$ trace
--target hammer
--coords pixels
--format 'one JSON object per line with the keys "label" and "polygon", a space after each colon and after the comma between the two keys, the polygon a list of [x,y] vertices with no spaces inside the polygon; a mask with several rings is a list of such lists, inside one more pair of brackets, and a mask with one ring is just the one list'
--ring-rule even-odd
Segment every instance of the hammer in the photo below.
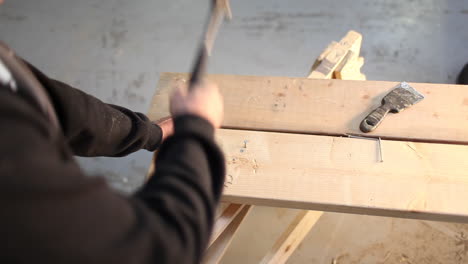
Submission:
{"label": "hammer", "polygon": [[221,24],[225,18],[231,19],[232,15],[231,10],[229,4],[229,0],[212,0],[210,8],[210,14],[205,30],[204,36],[201,42],[194,65],[192,70],[191,77],[189,83],[189,90],[192,90],[203,78],[206,72],[207,64],[208,57],[211,55],[211,51],[219,28]]}

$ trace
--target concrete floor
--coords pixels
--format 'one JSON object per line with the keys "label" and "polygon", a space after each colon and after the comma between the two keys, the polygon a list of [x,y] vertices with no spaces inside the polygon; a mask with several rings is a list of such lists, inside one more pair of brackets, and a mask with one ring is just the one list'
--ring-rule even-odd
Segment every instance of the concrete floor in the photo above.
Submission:
{"label": "concrete floor", "polygon": [[[360,32],[364,35],[362,55],[367,59],[363,70],[369,80],[381,80],[444,83],[453,83],[459,70],[468,60],[468,0],[356,0],[352,1],[332,0],[297,0],[291,1],[269,0],[236,0],[231,2],[234,18],[229,24],[224,25],[217,41],[210,67],[210,73],[286,76],[305,76],[313,61],[330,41],[340,39],[350,28]],[[209,1],[172,0],[168,1],[154,0],[126,1],[122,0],[78,1],[50,0],[35,1],[29,0],[6,0],[4,5],[0,7],[0,37],[21,55],[53,77],[69,83],[107,102],[121,105],[137,111],[146,112],[160,72],[169,71],[185,72],[189,70],[204,21]],[[122,159],[98,158],[78,159],[87,173],[104,175],[114,187],[125,192],[130,192],[141,184],[152,155],[144,150]],[[330,255],[315,259],[303,258],[304,263],[330,263]],[[294,263],[302,263],[298,256],[312,255],[300,250],[293,257]],[[247,254],[241,263],[254,263],[256,258]],[[355,221],[376,221],[381,218],[359,218]],[[352,216],[338,215],[336,223]],[[260,211],[269,209],[259,209],[250,216],[261,216]],[[233,258],[235,250],[230,250],[226,259]],[[359,260],[355,263],[366,263]]]}

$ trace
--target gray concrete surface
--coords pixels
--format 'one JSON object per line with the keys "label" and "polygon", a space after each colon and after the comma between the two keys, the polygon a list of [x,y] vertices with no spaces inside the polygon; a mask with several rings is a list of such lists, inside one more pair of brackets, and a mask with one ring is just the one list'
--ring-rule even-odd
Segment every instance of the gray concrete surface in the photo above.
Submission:
{"label": "gray concrete surface", "polygon": [[[369,80],[381,80],[442,83],[453,83],[458,72],[468,60],[468,0],[315,0],[255,0],[231,0],[235,20],[223,26],[216,44],[210,67],[210,73],[289,76],[304,77],[314,60],[330,41],[340,39],[350,28],[360,32],[364,35],[362,55],[367,59],[363,70]],[[0,8],[0,39],[16,49],[18,53],[50,75],[73,85],[107,102],[121,105],[137,111],[146,112],[160,73],[166,71],[189,71],[205,17],[209,1],[170,0],[143,0],[135,1],[113,0],[40,0],[7,0]],[[293,263],[468,263],[468,249],[467,226],[441,223],[336,214],[327,214],[312,231],[291,259]],[[291,210],[258,207],[248,218],[227,253],[224,263],[256,263],[272,244],[284,225],[294,216]],[[102,158],[78,159],[86,173],[104,175],[114,187],[128,193],[141,184],[152,155],[144,150],[122,159]]]}
{"label": "gray concrete surface", "polygon": [[[351,28],[364,34],[362,54],[367,60],[363,70],[370,80],[382,80],[445,83],[453,83],[457,73],[468,60],[468,2],[464,0],[388,0],[384,1],[364,0],[353,1],[331,0],[297,0],[291,1],[269,0],[231,0],[234,19],[223,27],[216,44],[210,67],[210,73],[291,76],[304,76],[317,56],[330,41],[339,39]],[[83,0],[79,1],[49,0],[7,0],[0,8],[0,38],[14,48],[20,54],[51,76],[69,83],[107,102],[122,105],[138,111],[146,112],[160,72],[169,71],[185,72],[189,70],[208,7],[208,1],[170,0],[165,1],[157,0],[126,1],[122,0]],[[116,188],[129,192],[141,183],[150,159],[150,153],[142,151],[123,159],[96,158],[79,160],[88,173],[105,175]]]}

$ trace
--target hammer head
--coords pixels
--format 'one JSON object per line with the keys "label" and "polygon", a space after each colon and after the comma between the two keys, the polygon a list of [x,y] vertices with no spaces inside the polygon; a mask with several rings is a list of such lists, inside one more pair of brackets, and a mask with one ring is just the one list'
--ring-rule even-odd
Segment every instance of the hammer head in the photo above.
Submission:
{"label": "hammer head", "polygon": [[219,28],[221,24],[226,18],[231,19],[232,15],[228,0],[212,0],[212,6],[211,13],[209,21],[205,35],[205,44],[208,55],[210,55],[213,45],[215,39]]}

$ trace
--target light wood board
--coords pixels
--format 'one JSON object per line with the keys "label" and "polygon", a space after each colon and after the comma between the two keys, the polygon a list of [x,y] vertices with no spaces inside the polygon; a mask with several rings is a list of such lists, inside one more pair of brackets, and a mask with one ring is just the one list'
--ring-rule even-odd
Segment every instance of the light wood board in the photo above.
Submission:
{"label": "light wood board", "polygon": [[[358,54],[354,53],[350,50],[351,45],[359,53],[362,37],[359,33],[351,31],[347,35],[340,43],[333,42],[327,48],[319,57],[314,64],[308,78],[330,79],[333,75],[339,79],[343,78],[343,72],[345,77],[362,78],[364,75],[360,73],[360,67],[353,67],[349,69],[348,65],[354,63],[357,59]],[[324,212],[305,210],[301,210],[278,238],[272,248],[266,254],[259,263],[286,263],[291,256]],[[338,54],[343,53],[342,58],[337,59],[333,65],[330,60],[324,59],[331,53]],[[330,74],[315,71],[321,69],[328,69]],[[343,51],[341,43],[347,43],[348,49]],[[359,45],[352,45],[345,39],[351,39],[351,41]],[[352,36],[360,36],[356,38]]]}
{"label": "light wood board", "polygon": [[[326,50],[321,54],[312,67],[312,71],[307,78],[331,79],[332,75],[337,79],[360,80],[365,80],[365,75],[359,71],[364,62],[364,58],[358,57],[362,39],[362,35],[351,30],[340,43],[332,42]],[[322,216],[323,212],[319,211],[301,210],[276,241],[273,246],[262,259],[260,263],[286,263],[291,256],[315,224]],[[341,53],[343,45],[349,47],[344,53],[346,54],[343,59],[336,60],[334,65],[330,63],[330,60],[324,60],[331,52],[336,54]],[[324,74],[315,70],[324,69],[324,64],[328,65],[327,69],[333,70],[334,74]],[[352,47],[355,52],[351,51]]]}
{"label": "light wood board", "polygon": [[[398,82],[334,80],[324,80],[300,78],[223,75],[209,75],[209,79],[218,84],[224,97],[225,107],[225,116],[223,127],[228,128],[329,135],[362,134],[359,129],[359,124],[374,108],[378,107],[382,99]],[[412,107],[398,114],[389,114],[376,130],[363,135],[393,139],[430,142],[443,142],[468,144],[468,88],[461,85],[409,83],[417,90],[426,96],[424,100]],[[150,106],[149,117],[154,120],[169,115],[168,98],[175,79],[187,78],[187,74],[163,73],[160,78],[157,91]]]}
{"label": "light wood board", "polygon": [[[225,153],[228,167],[227,173],[232,183],[225,188],[223,200],[229,202],[304,209],[434,220],[468,222],[468,146],[427,143],[416,143],[397,141],[382,141],[382,148],[384,155],[384,163],[380,161],[377,141],[351,138],[221,129],[218,133],[218,141]],[[247,149],[243,144],[247,139]]]}

